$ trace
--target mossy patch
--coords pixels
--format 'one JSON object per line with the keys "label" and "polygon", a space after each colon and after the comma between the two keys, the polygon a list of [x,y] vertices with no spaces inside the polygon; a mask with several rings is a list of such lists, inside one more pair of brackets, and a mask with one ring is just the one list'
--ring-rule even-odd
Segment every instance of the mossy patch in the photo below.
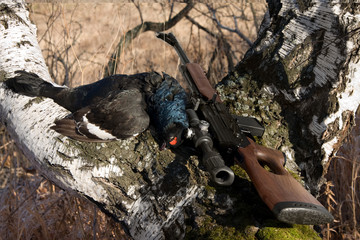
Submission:
{"label": "mossy patch", "polygon": [[235,175],[243,179],[245,179],[249,181],[250,181],[250,179],[248,175],[245,170],[238,165],[235,165],[231,166],[231,168]]}
{"label": "mossy patch", "polygon": [[33,104],[37,104],[43,101],[44,101],[45,98],[43,97],[35,97],[31,99],[24,105],[23,110],[25,110],[32,106]]}
{"label": "mossy patch", "polygon": [[305,240],[303,239],[310,240],[321,240],[317,233],[313,230],[311,226],[303,225],[288,225],[280,222],[274,221],[267,221],[264,225],[266,226],[264,227],[259,229],[259,230],[256,235],[257,239],[266,240]]}
{"label": "mossy patch", "polygon": [[0,82],[3,82],[7,80],[7,76],[6,78],[7,74],[5,71],[1,70],[0,71]]}
{"label": "mossy patch", "polygon": [[254,236],[246,235],[245,232],[237,230],[235,227],[222,226],[217,224],[211,217],[206,217],[200,220],[201,227],[197,231],[193,231],[187,234],[185,239],[189,240],[194,239],[224,240],[243,239],[255,239]]}

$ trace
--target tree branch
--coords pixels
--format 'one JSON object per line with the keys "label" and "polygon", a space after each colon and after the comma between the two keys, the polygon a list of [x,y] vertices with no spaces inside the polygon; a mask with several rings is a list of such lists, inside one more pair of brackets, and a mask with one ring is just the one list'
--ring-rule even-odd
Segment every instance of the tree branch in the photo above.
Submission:
{"label": "tree branch", "polygon": [[13,76],[15,71],[23,70],[37,74],[46,81],[52,81],[36,38],[36,28],[30,21],[25,2],[19,2],[15,3],[11,0],[5,0],[8,2],[0,4],[0,38],[0,106],[0,119],[18,146],[41,174],[58,186],[67,191],[76,193],[92,201],[106,213],[119,221],[123,221],[134,239],[164,239],[166,233],[181,239],[175,234],[182,235],[185,224],[179,224],[178,219],[182,217],[182,209],[185,205],[189,205],[197,196],[203,192],[199,185],[189,180],[190,171],[183,165],[184,159],[168,151],[159,152],[157,144],[148,131],[135,138],[105,143],[94,144],[75,141],[65,137],[50,129],[54,122],[70,113],[48,98],[32,98],[17,94],[6,88],[2,81]]}
{"label": "tree branch", "polygon": [[231,32],[235,33],[246,42],[251,48],[253,44],[251,40],[246,37],[239,29],[237,23],[237,21],[236,16],[233,16],[235,28],[233,29],[222,24],[216,16],[216,9],[211,8],[213,7],[208,6],[209,11],[212,13],[212,17],[213,21],[215,21],[219,27],[228,31]]}
{"label": "tree branch", "polygon": [[132,3],[134,4],[138,11],[141,22],[142,25],[143,23],[144,22],[142,13],[141,9],[140,4],[138,1],[137,4],[135,0],[131,0]]}
{"label": "tree branch", "polygon": [[[186,19],[199,28],[207,33],[218,41],[217,46],[222,46],[222,50],[223,50],[227,59],[228,65],[228,71],[230,72],[234,70],[234,63],[231,52],[231,46],[230,44],[225,38],[222,34],[217,34],[211,31],[207,28],[203,26],[189,16],[186,16]],[[210,74],[211,63],[213,63],[218,53],[218,51],[214,51],[210,61],[209,67],[207,73]],[[207,76],[210,80],[209,75]],[[219,43],[221,42],[222,44]]]}
{"label": "tree branch", "polygon": [[129,46],[133,39],[134,39],[142,33],[148,31],[152,31],[156,32],[161,31],[165,31],[171,28],[177,24],[183,17],[185,17],[194,6],[196,4],[192,1],[189,1],[185,7],[177,14],[172,18],[165,22],[151,22],[147,21],[140,24],[135,27],[127,32],[121,37],[119,42],[106,67],[105,70],[104,77],[109,76],[115,74],[117,71],[118,63],[121,55],[125,48]]}

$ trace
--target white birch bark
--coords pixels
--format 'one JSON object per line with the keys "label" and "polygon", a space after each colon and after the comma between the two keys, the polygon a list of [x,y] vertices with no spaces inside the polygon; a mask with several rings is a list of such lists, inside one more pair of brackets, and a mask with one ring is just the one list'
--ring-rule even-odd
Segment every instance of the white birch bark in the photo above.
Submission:
{"label": "white birch bark", "polygon": [[[359,50],[359,44],[357,43],[358,33],[352,31],[359,25],[360,19],[360,14],[352,14],[345,8],[347,4],[341,1],[333,1],[329,4],[322,1],[313,1],[309,8],[301,12],[298,5],[294,3],[284,3],[279,15],[285,15],[287,11],[294,10],[298,16],[296,20],[292,20],[284,30],[285,41],[283,45],[279,50],[279,54],[280,58],[285,58],[292,53],[296,46],[304,43],[305,39],[315,32],[320,30],[324,30],[323,48],[319,51],[313,71],[315,76],[313,82],[307,86],[298,87],[282,93],[289,98],[289,102],[300,101],[314,88],[320,88],[328,84],[331,85],[329,95],[334,93],[338,102],[338,107],[334,109],[326,116],[320,120],[320,117],[315,114],[309,126],[310,131],[322,144],[322,150],[324,151],[323,164],[325,165],[337,150],[336,145],[343,140],[344,135],[334,137],[330,139],[326,139],[326,135],[333,131],[329,126],[338,120],[338,130],[348,132],[347,126],[349,119],[343,117],[344,114],[351,114],[353,119],[360,103],[360,82],[355,80],[360,76],[358,56],[352,55]],[[340,65],[344,65],[344,69],[338,70]],[[338,33],[346,27],[346,32]],[[302,51],[305,52],[307,45]]]}
{"label": "white birch bark", "polygon": [[[89,181],[89,176],[83,171],[78,170],[81,165],[81,159],[77,158],[78,152],[74,149],[69,149],[57,139],[60,136],[50,129],[55,119],[64,116],[69,113],[50,99],[36,99],[15,94],[2,86],[0,91],[1,112],[0,116],[2,121],[6,126],[11,135],[22,149],[27,157],[34,162],[45,172],[47,176],[62,187],[67,188],[79,189],[80,192],[89,192],[97,201],[105,198],[105,191],[100,188],[96,188],[94,184]],[[4,78],[13,76],[15,70],[23,70],[36,73],[45,80],[52,81],[49,74],[36,38],[36,28],[29,20],[28,12],[23,2],[3,1],[2,21],[0,38],[1,70]],[[53,165],[63,166],[66,170],[70,171],[75,179],[69,179],[50,171],[45,165],[44,167],[44,162]],[[64,160],[60,158],[58,153],[64,154],[74,157],[74,162],[70,164],[64,163]],[[88,184],[79,184],[79,180],[85,181]],[[5,7],[9,9],[4,10]]]}
{"label": "white birch bark", "polygon": [[[199,188],[186,183],[175,186],[170,196],[164,191],[159,190],[162,186],[162,180],[166,175],[161,164],[166,165],[170,162],[159,161],[166,155],[168,161],[175,157],[168,151],[156,153],[157,146],[149,133],[145,133],[146,142],[135,138],[128,140],[102,144],[82,143],[74,141],[62,136],[50,129],[55,119],[65,117],[69,112],[49,99],[34,98],[18,95],[7,89],[0,82],[0,119],[25,155],[33,162],[43,175],[61,188],[78,193],[93,201],[104,210],[116,218],[125,222],[128,227],[130,233],[134,239],[164,239],[164,229],[171,228],[174,221],[178,219],[183,206],[200,194]],[[0,2],[0,61],[1,81],[14,75],[15,70],[23,70],[37,74],[46,81],[52,81],[49,74],[36,38],[36,27],[29,21],[29,14],[23,1],[15,1],[8,0]],[[161,191],[161,197],[156,195]]]}

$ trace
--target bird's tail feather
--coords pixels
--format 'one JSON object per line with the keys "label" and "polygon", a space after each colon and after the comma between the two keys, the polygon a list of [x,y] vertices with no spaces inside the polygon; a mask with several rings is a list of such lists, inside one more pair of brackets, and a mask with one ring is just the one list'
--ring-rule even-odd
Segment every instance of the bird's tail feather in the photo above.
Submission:
{"label": "bird's tail feather", "polygon": [[10,89],[17,93],[33,97],[38,96],[42,96],[47,97],[54,91],[52,90],[57,88],[56,87],[40,78],[37,74],[31,73],[29,73],[25,71],[16,71],[17,76],[10,78],[5,81],[6,86]]}

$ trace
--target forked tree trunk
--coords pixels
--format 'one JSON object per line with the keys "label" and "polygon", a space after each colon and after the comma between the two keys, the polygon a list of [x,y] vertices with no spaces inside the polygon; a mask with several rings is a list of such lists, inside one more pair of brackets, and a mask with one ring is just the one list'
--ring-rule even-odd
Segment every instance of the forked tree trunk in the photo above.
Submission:
{"label": "forked tree trunk", "polygon": [[[25,154],[46,177],[62,188],[75,192],[89,199],[115,218],[125,223],[131,236],[136,239],[173,239],[182,238],[186,231],[185,221],[192,228],[197,229],[211,225],[214,230],[215,222],[225,226],[254,225],[254,218],[262,223],[272,217],[263,205],[254,205],[260,201],[247,181],[238,179],[232,187],[224,189],[207,188],[207,176],[199,169],[198,161],[193,157],[186,161],[188,156],[168,151],[158,151],[158,147],[149,131],[134,139],[106,143],[80,143],[62,136],[49,129],[55,120],[69,113],[49,99],[33,98],[17,95],[0,85],[0,119]],[[289,158],[288,167],[295,169],[299,166],[306,177],[306,182],[316,194],[327,162],[353,124],[354,113],[359,104],[360,93],[357,52],[358,48],[356,28],[359,24],[359,18],[354,18],[359,9],[353,10],[353,6],[340,3],[336,4],[314,1],[269,1],[270,14],[264,23],[258,39],[243,61],[238,64],[235,72],[228,75],[218,89],[234,112],[256,116],[265,124],[266,130],[263,143],[271,147],[279,148],[286,152]],[[45,80],[51,81],[36,39],[36,28],[29,20],[25,4],[7,0],[0,3],[0,61],[1,81],[14,75],[15,70],[23,70],[36,73]],[[194,236],[199,236],[200,232],[189,231]],[[258,235],[264,228],[255,228]]]}

